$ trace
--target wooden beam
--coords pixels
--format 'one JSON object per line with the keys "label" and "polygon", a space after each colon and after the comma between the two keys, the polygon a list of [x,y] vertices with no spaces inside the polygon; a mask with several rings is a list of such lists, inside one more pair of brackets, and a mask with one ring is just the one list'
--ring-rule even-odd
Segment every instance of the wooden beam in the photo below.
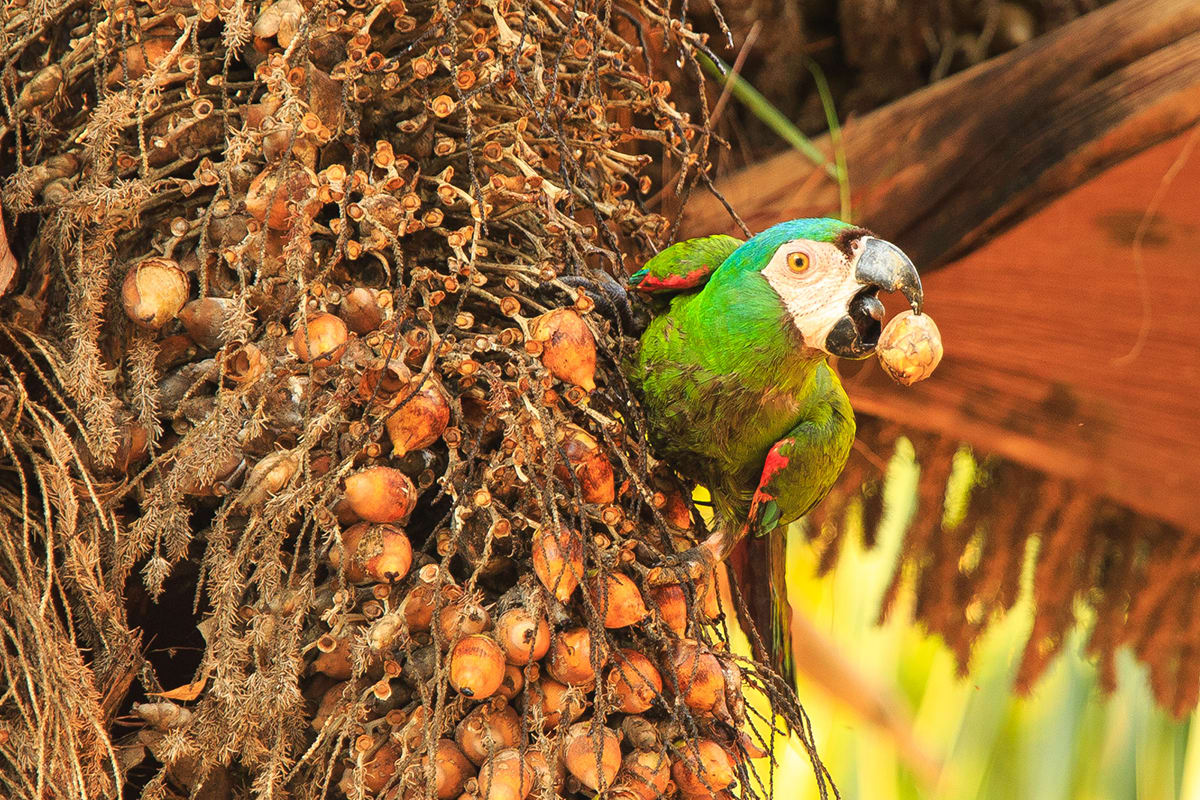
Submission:
{"label": "wooden beam", "polygon": [[932,378],[907,390],[892,383],[873,361],[839,363],[848,392],[857,411],[972,443],[976,448],[1060,477],[1144,515],[1200,532],[1200,516],[1194,512],[1200,477],[1200,359],[1195,298],[1200,296],[1200,127],[1112,167],[925,280],[927,310],[939,322],[947,354]]}
{"label": "wooden beam", "polygon": [[[852,190],[854,220],[903,246],[923,270],[948,261],[1100,171],[1200,121],[1200,3],[1195,0],[1120,0],[997,58],[924,89],[844,126],[844,137]],[[753,231],[787,218],[834,215],[838,208],[837,186],[800,154],[789,150],[719,182],[720,189]],[[684,227],[685,236],[737,231],[722,206],[711,196],[696,196],[689,205]],[[820,144],[829,153],[827,137]]]}

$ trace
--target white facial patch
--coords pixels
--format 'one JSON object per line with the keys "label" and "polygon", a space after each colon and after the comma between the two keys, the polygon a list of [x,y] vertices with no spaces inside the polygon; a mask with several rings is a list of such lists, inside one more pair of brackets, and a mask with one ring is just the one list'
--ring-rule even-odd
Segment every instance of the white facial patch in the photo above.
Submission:
{"label": "white facial patch", "polygon": [[[855,281],[853,265],[841,250],[832,244],[801,239],[786,242],[777,249],[762,274],[780,297],[808,347],[823,350],[827,336],[834,326],[847,312],[849,302],[855,293],[863,287]],[[795,253],[801,253],[808,257],[808,267],[801,271],[793,269],[794,258],[789,258]]]}

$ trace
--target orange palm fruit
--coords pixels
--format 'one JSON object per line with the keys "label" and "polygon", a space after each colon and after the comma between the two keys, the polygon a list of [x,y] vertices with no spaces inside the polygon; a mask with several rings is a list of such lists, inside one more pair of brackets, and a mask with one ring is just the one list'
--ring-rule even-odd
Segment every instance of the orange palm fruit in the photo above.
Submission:
{"label": "orange palm fruit", "polygon": [[568,308],[556,308],[529,321],[530,339],[542,343],[541,358],[548,371],[561,380],[579,386],[588,391],[595,389],[596,348],[594,338],[587,325],[577,312]]}
{"label": "orange palm fruit", "polygon": [[476,699],[483,699],[491,696],[499,689],[504,678],[505,666],[503,652],[499,645],[489,636],[481,634],[473,634],[460,639],[451,651],[449,673],[449,679],[452,686],[464,696]]}
{"label": "orange palm fruit", "polygon": [[[467,779],[475,776],[475,767],[455,742],[449,739],[439,739],[435,745],[434,761],[435,771],[435,795],[440,800],[451,800],[460,794]],[[420,784],[424,785],[426,759],[422,757],[420,765],[413,776]]]}
{"label": "orange palm fruit", "polygon": [[621,767],[621,756],[619,739],[616,733],[607,727],[591,722],[579,722],[571,726],[566,735],[566,745],[564,759],[568,771],[584,786],[594,791],[603,791],[613,783]]}
{"label": "orange palm fruit", "polygon": [[[585,502],[597,504],[611,504],[615,497],[615,485],[612,465],[595,438],[578,426],[565,422],[557,427],[556,438],[565,455],[578,482]],[[570,475],[561,463],[555,472],[568,486],[572,486]]]}
{"label": "orange palm fruit", "polygon": [[608,628],[620,628],[639,622],[648,616],[649,612],[635,583],[629,576],[618,572],[596,574],[588,583],[589,595],[604,619],[604,626]]}
{"label": "orange palm fruit", "polygon": [[626,713],[641,713],[651,708],[655,697],[662,693],[663,685],[661,676],[651,660],[638,651],[630,649],[621,649],[608,673],[608,684],[616,694],[619,711]]}
{"label": "orange palm fruit", "polygon": [[508,610],[498,620],[496,634],[506,654],[508,663],[521,666],[540,659],[547,653],[550,643],[550,631],[546,620],[540,615],[536,615],[524,608],[519,606]]}
{"label": "orange palm fruit", "polygon": [[614,792],[620,789],[631,794],[638,800],[654,800],[666,794],[671,775],[671,762],[665,753],[657,750],[634,750],[624,757]]}
{"label": "orange palm fruit", "polygon": [[122,285],[122,300],[127,316],[140,327],[150,330],[158,330],[177,316],[187,302],[189,291],[188,277],[174,260],[164,258],[150,257],[141,260],[127,272]]}
{"label": "orange palm fruit", "polygon": [[345,498],[352,511],[364,520],[380,523],[393,523],[405,520],[415,505],[416,491],[410,479],[400,470],[384,466],[373,466],[350,475],[345,480]]}
{"label": "orange palm fruit", "polygon": [[[575,686],[591,684],[595,680],[596,670],[592,662],[594,648],[602,648],[604,643],[594,643],[589,630],[583,626],[558,633],[553,637],[548,656],[547,670],[554,679],[562,683]],[[603,664],[604,659],[600,657],[599,662]]]}
{"label": "orange palm fruit", "polygon": [[350,583],[363,583],[369,580],[379,583],[389,583],[397,581],[407,575],[412,563],[413,554],[411,544],[403,530],[391,524],[380,524],[358,523],[342,532],[342,549],[338,563]]}
{"label": "orange palm fruit", "polygon": [[402,748],[399,743],[387,741],[376,751],[372,758],[363,765],[362,774],[363,786],[372,794],[379,792],[387,785],[396,769],[398,760],[402,754]]}
{"label": "orange palm fruit", "polygon": [[316,367],[328,367],[337,362],[344,352],[348,336],[346,325],[341,319],[334,315],[326,313],[321,313],[309,317],[306,326],[298,327],[293,336],[293,345],[297,356],[301,361],[310,362]]}
{"label": "orange palm fruit", "polygon": [[724,700],[725,681],[719,660],[696,642],[684,639],[676,644],[672,661],[678,683],[678,690],[686,705],[695,712],[711,714]]}
{"label": "orange palm fruit", "polygon": [[480,705],[470,712],[458,725],[455,732],[455,739],[462,751],[474,764],[479,765],[500,750],[515,746],[520,742],[521,726],[520,718],[515,709],[506,704],[497,706],[491,702]]}
{"label": "orange palm fruit", "polygon": [[535,573],[543,585],[561,602],[565,602],[571,596],[579,582],[584,570],[582,537],[578,532],[564,528],[541,528],[534,535],[532,542],[532,562]]}
{"label": "orange palm fruit", "polygon": [[516,748],[508,748],[498,752],[481,765],[478,777],[478,800],[523,800],[528,796],[534,785],[536,772]]}
{"label": "orange palm fruit", "polygon": [[401,612],[409,629],[415,632],[426,631],[431,628],[436,602],[437,589],[432,583],[418,582],[408,593],[401,605]]}
{"label": "orange palm fruit", "polygon": [[420,378],[414,378],[409,388],[400,390],[395,397],[397,407],[386,419],[386,428],[393,445],[393,454],[399,458],[410,452],[427,447],[436,442],[449,423],[451,412],[449,400],[437,376],[430,374],[422,383]]}
{"label": "orange palm fruit", "polygon": [[521,668],[512,664],[506,664],[504,670],[504,677],[500,687],[497,691],[495,695],[510,701],[514,699],[521,694],[525,687],[525,677]]}
{"label": "orange palm fruit", "polygon": [[700,739],[690,743],[686,743],[680,748],[681,754],[672,766],[671,774],[682,794],[691,797],[708,797],[730,786],[736,777],[734,760],[721,745],[711,739]]}
{"label": "orange palm fruit", "polygon": [[527,700],[535,703],[540,707],[546,728],[556,727],[561,721],[572,722],[580,717],[585,709],[585,701],[581,693],[547,676],[541,676],[536,683],[532,683],[526,695]]}
{"label": "orange palm fruit", "polygon": [[678,636],[683,637],[686,633],[688,617],[686,594],[684,588],[677,583],[651,587],[650,591],[653,602],[656,606],[655,611],[666,625]]}
{"label": "orange palm fruit", "polygon": [[443,640],[444,646],[448,646],[462,636],[482,633],[492,628],[491,617],[487,610],[478,603],[464,599],[448,603],[438,612],[437,624],[439,634]]}

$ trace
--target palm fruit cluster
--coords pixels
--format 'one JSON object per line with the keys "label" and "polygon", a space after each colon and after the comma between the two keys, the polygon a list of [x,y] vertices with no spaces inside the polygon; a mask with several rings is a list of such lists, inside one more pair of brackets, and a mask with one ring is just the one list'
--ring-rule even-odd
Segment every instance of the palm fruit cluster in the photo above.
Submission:
{"label": "palm fruit cluster", "polygon": [[619,367],[634,342],[601,276],[626,274],[671,237],[671,220],[656,211],[706,178],[707,123],[677,110],[652,67],[663,56],[690,64],[705,41],[664,4],[539,0],[278,0],[107,0],[91,3],[8,3],[3,12],[3,210],[18,269],[0,292],[0,407],[7,464],[0,472],[0,589],[5,605],[0,746],[14,771],[3,776],[10,796],[263,796],[512,800],[604,794],[627,799],[766,796],[770,788],[752,767],[773,734],[748,726],[743,686],[761,689],[781,721],[804,736],[803,713],[772,671],[730,653],[718,580],[651,586],[646,574],[703,531],[688,490],[647,449],[640,412]]}

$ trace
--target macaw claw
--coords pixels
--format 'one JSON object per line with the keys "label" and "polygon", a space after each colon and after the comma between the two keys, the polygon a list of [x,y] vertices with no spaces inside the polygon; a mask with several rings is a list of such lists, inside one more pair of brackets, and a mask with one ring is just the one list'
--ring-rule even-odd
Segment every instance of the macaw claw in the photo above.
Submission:
{"label": "macaw claw", "polygon": [[704,579],[718,563],[722,561],[732,547],[732,543],[727,544],[728,536],[719,528],[698,545],[683,551],[663,557],[660,565],[650,569],[647,575],[647,582],[653,586],[683,583],[687,581],[698,582]]}

